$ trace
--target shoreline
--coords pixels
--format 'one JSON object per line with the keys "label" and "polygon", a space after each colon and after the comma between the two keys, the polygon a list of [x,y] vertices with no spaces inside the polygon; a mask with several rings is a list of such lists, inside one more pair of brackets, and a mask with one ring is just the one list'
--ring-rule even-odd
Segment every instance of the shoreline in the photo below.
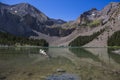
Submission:
{"label": "shoreline", "polygon": [[6,45],[0,45],[0,48],[5,47],[22,47],[35,48],[120,48],[120,46],[113,46],[101,47],[83,47],[79,46],[81,47],[76,47],[64,46],[48,46],[50,47],[39,46],[27,45],[22,46],[20,45],[15,46],[17,45],[10,46]]}

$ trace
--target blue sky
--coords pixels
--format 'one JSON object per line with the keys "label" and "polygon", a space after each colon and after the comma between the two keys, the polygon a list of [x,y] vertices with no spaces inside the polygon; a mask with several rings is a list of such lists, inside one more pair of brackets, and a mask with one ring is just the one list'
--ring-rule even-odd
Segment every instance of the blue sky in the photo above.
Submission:
{"label": "blue sky", "polygon": [[28,3],[34,6],[44,13],[51,18],[59,19],[59,18],[67,21],[72,20],[78,19],[76,18],[79,16],[84,12],[91,9],[92,8],[97,8],[99,10],[103,9],[108,3],[113,2],[120,2],[120,0],[0,0],[0,2],[1,2],[12,5],[12,4],[23,3],[23,2]]}

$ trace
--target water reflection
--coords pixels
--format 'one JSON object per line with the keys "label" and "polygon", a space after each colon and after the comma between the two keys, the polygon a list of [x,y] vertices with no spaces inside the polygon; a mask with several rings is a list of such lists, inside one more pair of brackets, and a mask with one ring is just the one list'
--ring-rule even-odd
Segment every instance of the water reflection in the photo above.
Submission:
{"label": "water reflection", "polygon": [[117,54],[113,53],[113,51],[118,50],[120,49],[116,48],[118,49],[114,48],[109,48],[108,51],[109,55],[113,60],[119,64],[120,64],[120,54]]}
{"label": "water reflection", "polygon": [[[119,69],[119,64],[112,58],[110,54],[113,48],[91,48],[93,49],[87,48],[89,49],[85,49],[91,52],[95,55],[100,55],[98,56],[101,61],[102,61],[104,67],[106,65],[107,66],[113,68],[111,67],[115,67]],[[120,56],[119,54],[118,56]],[[119,59],[120,59],[120,58],[119,57]]]}
{"label": "water reflection", "polygon": [[[120,72],[119,73],[120,69],[120,55],[112,53],[111,52],[112,49],[102,48],[27,48],[10,47],[6,48],[0,48],[0,80],[45,80],[52,75],[62,74],[61,73],[59,74],[58,70],[61,70],[65,72],[64,74],[69,74],[79,76],[81,80],[104,80],[120,80]],[[39,51],[39,49],[44,49],[49,56],[48,57],[40,54]],[[50,79],[53,80],[55,79]],[[104,76],[105,75],[107,76]],[[68,79],[68,76],[67,77]]]}
{"label": "water reflection", "polygon": [[84,48],[70,48],[69,50],[78,57],[83,58],[90,58],[94,60],[95,61],[99,61],[101,60],[97,57],[100,55],[95,55],[92,53],[88,51]]}

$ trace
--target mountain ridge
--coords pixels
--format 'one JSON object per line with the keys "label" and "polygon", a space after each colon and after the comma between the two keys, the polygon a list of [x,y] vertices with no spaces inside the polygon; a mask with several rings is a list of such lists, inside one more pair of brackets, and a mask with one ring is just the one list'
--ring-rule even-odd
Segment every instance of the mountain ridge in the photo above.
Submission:
{"label": "mountain ridge", "polygon": [[[32,33],[34,36],[35,32],[34,34],[33,30],[36,30],[47,35],[49,34],[51,36],[65,36],[60,34],[59,33],[60,30],[56,28],[51,28],[47,26],[50,26],[56,24],[62,24],[67,22],[59,19],[58,20],[56,19],[52,19],[47,16],[43,13],[34,7],[29,4],[23,3],[20,4],[12,5],[3,6],[6,4],[2,4],[0,8],[1,13],[0,17],[1,15],[0,20],[1,18],[1,22],[0,26],[2,27],[3,25],[5,29],[3,29],[7,31],[6,32],[13,34],[22,36],[26,36],[26,33],[29,37],[30,36],[32,35],[28,33]],[[17,33],[16,30],[13,29],[17,27],[16,26],[20,29],[17,30],[21,32]],[[62,28],[61,29],[63,32],[64,33],[66,34],[64,35],[69,35],[65,32],[68,32],[68,31],[63,30],[65,31],[63,31]],[[9,27],[12,26],[13,30],[12,28],[13,32],[7,28]],[[56,31],[56,33],[55,31],[53,35],[52,31],[55,29]],[[5,23],[8,22],[8,24]],[[71,32],[71,31],[69,32],[70,34]],[[12,16],[14,17],[11,17]]]}
{"label": "mountain ridge", "polygon": [[[91,10],[85,12],[79,16],[76,20],[69,22],[59,19],[54,19],[50,18],[40,11],[34,7],[29,4],[23,3],[9,6],[9,5],[4,4],[0,3],[0,6],[3,5],[3,7],[0,7],[0,19],[1,21],[0,26],[0,30],[3,31],[19,36],[26,36],[26,34],[29,38],[40,39],[44,39],[48,41],[51,47],[52,46],[68,46],[71,41],[74,41],[77,37],[82,36],[92,35],[94,33],[101,30],[102,29],[107,27],[105,26],[109,26],[103,34],[105,33],[106,35],[107,31],[108,30],[109,30],[111,35],[116,31],[120,30],[119,27],[119,22],[118,18],[120,14],[120,2],[113,2],[109,4],[101,10],[97,10],[96,8],[92,8]],[[103,47],[107,46],[107,40],[108,40],[105,36],[105,41],[97,41],[97,44],[100,42],[102,42],[106,44],[100,45],[93,44],[95,43],[94,39],[90,42],[87,44],[83,46],[88,47]],[[114,31],[110,31],[110,29],[114,29]],[[117,29],[119,30],[116,30]]]}

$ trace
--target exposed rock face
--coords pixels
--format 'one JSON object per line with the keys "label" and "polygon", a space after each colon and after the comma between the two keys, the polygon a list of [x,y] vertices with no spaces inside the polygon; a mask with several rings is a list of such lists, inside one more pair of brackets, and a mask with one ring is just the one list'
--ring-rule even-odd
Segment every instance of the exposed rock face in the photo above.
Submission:
{"label": "exposed rock face", "polygon": [[77,23],[80,24],[86,24],[90,22],[91,21],[96,20],[94,19],[98,18],[99,11],[95,8],[94,8],[90,10],[85,12],[82,14],[80,16],[77,20]]}
{"label": "exposed rock face", "polygon": [[116,16],[117,18],[119,14],[118,14],[120,11],[119,12],[120,7],[120,3],[114,2],[112,2],[105,7],[104,8],[104,9],[100,11],[100,16],[101,14],[100,18],[103,19],[103,24],[106,23],[108,23],[106,22],[113,19],[117,19]]}
{"label": "exposed rock face", "polygon": [[119,8],[120,4],[120,3],[114,2],[112,2],[105,7],[104,8],[101,12],[101,15],[106,16],[104,15],[109,15],[109,16],[113,14],[116,10],[117,9]]}
{"label": "exposed rock face", "polygon": [[117,16],[116,13],[120,11],[118,11],[120,8],[119,9],[120,3],[116,2],[111,2],[111,3],[107,5],[107,6],[102,9],[104,10],[99,11],[95,8],[91,9],[92,10],[87,11],[80,15],[80,17],[78,18],[76,22],[79,24],[86,24],[92,21],[97,20],[101,20],[102,22],[102,24],[108,23],[106,22],[110,20],[110,18],[114,17],[112,18],[116,18],[115,15]]}
{"label": "exposed rock face", "polygon": [[46,16],[45,14],[38,10],[34,7],[29,4],[25,3],[18,4],[14,5],[8,5],[1,3],[0,4],[0,30],[3,31],[16,35],[25,36],[29,36],[33,35],[36,36],[39,34],[36,34],[32,31],[34,30],[50,36],[66,36],[70,34],[73,30],[74,29],[71,29],[65,30],[60,27],[59,28],[57,27],[52,27],[54,28],[48,27],[54,25],[54,24],[58,25],[57,24],[61,25],[66,22],[60,19],[52,19]]}

